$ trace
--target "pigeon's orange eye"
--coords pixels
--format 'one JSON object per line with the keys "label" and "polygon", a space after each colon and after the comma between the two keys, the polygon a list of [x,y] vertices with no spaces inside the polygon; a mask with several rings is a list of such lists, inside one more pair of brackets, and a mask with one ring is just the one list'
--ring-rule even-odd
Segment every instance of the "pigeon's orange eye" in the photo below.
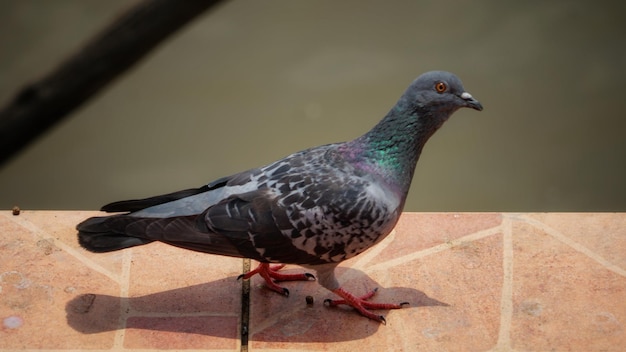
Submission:
{"label": "pigeon's orange eye", "polygon": [[438,93],[442,93],[446,91],[447,89],[447,88],[446,84],[442,82],[438,82],[435,87],[435,88]]}

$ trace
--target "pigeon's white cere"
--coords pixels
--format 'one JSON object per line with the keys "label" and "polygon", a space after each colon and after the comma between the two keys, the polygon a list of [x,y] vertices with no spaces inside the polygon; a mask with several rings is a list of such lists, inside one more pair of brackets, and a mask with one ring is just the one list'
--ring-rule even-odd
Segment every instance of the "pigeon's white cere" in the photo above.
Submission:
{"label": "pigeon's white cere", "polygon": [[473,98],[471,94],[467,92],[463,92],[461,95],[461,99],[462,98],[466,100],[472,99]]}

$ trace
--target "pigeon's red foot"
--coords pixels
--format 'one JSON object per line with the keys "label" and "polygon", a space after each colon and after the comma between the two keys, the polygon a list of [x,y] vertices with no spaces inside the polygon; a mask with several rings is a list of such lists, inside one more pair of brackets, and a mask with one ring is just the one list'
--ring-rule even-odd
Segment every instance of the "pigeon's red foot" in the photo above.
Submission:
{"label": "pigeon's red foot", "polygon": [[323,302],[328,306],[347,305],[351,306],[355,309],[362,315],[370,319],[386,324],[384,316],[375,314],[367,309],[399,309],[410,304],[407,302],[403,302],[398,304],[378,303],[370,302],[369,299],[373,297],[377,292],[377,288],[360,297],[355,296],[341,288],[331,291],[344,299],[334,300],[327,299]]}
{"label": "pigeon's red foot", "polygon": [[291,274],[282,274],[277,272],[285,266],[285,264],[281,264],[272,266],[268,263],[260,263],[255,269],[239,276],[238,279],[249,279],[256,274],[259,274],[266,282],[266,286],[270,289],[286,296],[289,296],[289,290],[276,284],[279,281],[310,281],[315,280],[315,276],[309,273]]}

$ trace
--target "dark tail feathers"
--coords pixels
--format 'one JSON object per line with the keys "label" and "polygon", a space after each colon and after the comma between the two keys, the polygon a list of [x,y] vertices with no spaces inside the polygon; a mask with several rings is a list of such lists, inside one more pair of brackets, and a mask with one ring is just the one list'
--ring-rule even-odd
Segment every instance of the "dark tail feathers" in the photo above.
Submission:
{"label": "dark tail feathers", "polygon": [[141,238],[131,237],[117,231],[112,227],[108,225],[108,221],[115,216],[110,217],[93,217],[86,220],[77,225],[78,235],[78,243],[84,248],[92,252],[108,252],[145,244],[152,242],[152,240]]}

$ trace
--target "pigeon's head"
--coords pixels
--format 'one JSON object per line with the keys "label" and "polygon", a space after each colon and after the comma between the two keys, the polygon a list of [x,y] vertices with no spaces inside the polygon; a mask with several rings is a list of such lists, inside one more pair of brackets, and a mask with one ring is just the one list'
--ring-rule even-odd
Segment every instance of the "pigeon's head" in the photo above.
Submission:
{"label": "pigeon's head", "polygon": [[439,116],[445,120],[455,111],[463,107],[471,108],[479,111],[483,109],[482,105],[465,90],[461,81],[457,76],[451,73],[443,71],[431,71],[421,75],[412,82],[404,96],[412,106],[417,110],[432,116]]}

